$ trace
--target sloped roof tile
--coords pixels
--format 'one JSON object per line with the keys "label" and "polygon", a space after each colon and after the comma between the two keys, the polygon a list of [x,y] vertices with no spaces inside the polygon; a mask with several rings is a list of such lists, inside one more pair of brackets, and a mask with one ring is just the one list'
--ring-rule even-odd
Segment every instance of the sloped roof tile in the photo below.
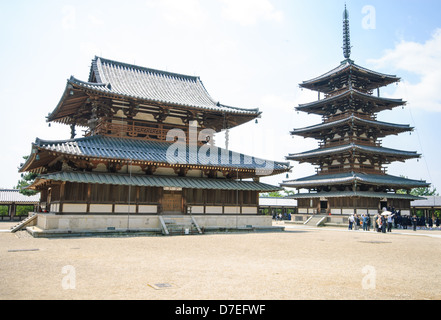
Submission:
{"label": "sloped roof tile", "polygon": [[227,179],[215,179],[201,178],[179,177],[160,176],[132,175],[110,174],[100,173],[69,172],[57,172],[59,173],[44,174],[35,180],[33,187],[47,180],[56,181],[64,181],[82,183],[121,185],[151,187],[171,187],[218,190],[236,190],[251,191],[268,192],[281,190],[282,188],[262,183],[251,181],[242,181]]}

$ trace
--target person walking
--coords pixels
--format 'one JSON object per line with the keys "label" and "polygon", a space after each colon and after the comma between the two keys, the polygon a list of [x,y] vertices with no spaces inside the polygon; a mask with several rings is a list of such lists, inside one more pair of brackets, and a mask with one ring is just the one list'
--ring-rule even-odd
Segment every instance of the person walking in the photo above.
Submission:
{"label": "person walking", "polygon": [[429,217],[428,222],[428,226],[431,231],[433,227],[433,221],[432,217]]}
{"label": "person walking", "polygon": [[404,229],[407,229],[409,223],[408,222],[408,218],[407,216],[403,216],[401,221],[402,225],[403,230]]}
{"label": "person walking", "polygon": [[348,225],[348,230],[352,230],[353,225],[354,221],[354,217],[352,214],[348,219],[349,227]]}
{"label": "person walking", "polygon": [[363,231],[368,231],[368,217],[365,213],[362,217],[362,223]]}
{"label": "person walking", "polygon": [[354,220],[354,227],[355,225],[354,229],[356,230],[359,230],[360,223],[360,219],[358,215],[356,214],[355,213]]}
{"label": "person walking", "polygon": [[439,217],[436,217],[435,222],[436,227],[439,228],[440,224],[440,220]]}
{"label": "person walking", "polygon": [[382,230],[382,217],[379,213],[377,216],[376,222],[377,226],[377,232],[381,232]]}
{"label": "person walking", "polygon": [[392,226],[394,219],[394,214],[390,214],[392,215],[387,216],[387,232],[391,232]]}
{"label": "person walking", "polygon": [[413,231],[416,231],[417,225],[417,219],[416,215],[414,215],[411,220],[413,228]]}
{"label": "person walking", "polygon": [[381,221],[381,231],[382,233],[386,233],[387,221],[385,216],[382,216],[380,217]]}

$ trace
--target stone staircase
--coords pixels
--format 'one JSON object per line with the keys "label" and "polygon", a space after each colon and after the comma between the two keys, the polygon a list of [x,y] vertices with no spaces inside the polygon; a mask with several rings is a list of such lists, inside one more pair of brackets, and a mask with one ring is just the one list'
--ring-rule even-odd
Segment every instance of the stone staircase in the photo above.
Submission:
{"label": "stone staircase", "polygon": [[15,226],[11,227],[10,232],[14,233],[15,232],[25,229],[30,223],[37,219],[37,214],[34,213],[27,218],[21,221],[17,224]]}
{"label": "stone staircase", "polygon": [[192,216],[161,216],[159,217],[162,229],[162,233],[165,235],[188,235],[203,234],[201,229],[195,220]]}
{"label": "stone staircase", "polygon": [[318,227],[323,226],[327,219],[327,216],[325,215],[314,215],[310,217],[304,224],[305,225]]}

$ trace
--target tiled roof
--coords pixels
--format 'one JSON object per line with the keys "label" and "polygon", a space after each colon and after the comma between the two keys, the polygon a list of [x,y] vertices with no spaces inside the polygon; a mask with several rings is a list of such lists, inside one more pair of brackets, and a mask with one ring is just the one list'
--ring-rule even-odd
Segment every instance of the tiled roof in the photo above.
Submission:
{"label": "tiled roof", "polygon": [[322,107],[327,104],[341,100],[356,97],[362,99],[367,99],[376,103],[371,105],[374,112],[380,111],[385,109],[407,104],[401,99],[393,99],[389,98],[379,97],[361,92],[355,89],[348,89],[348,90],[340,94],[331,97],[305,104],[302,104],[297,107],[296,110],[301,111],[307,111],[312,112],[316,109],[320,115],[325,112],[322,109]]}
{"label": "tiled roof", "polygon": [[119,185],[151,187],[174,187],[190,189],[232,190],[268,192],[283,190],[282,188],[262,183],[251,181],[242,181],[227,179],[217,179],[199,178],[181,177],[159,176],[135,175],[108,174],[102,173],[67,172],[57,172],[59,173],[46,174],[37,178],[33,185],[36,186],[40,183],[48,180],[55,181],[64,181],[82,183]]}
{"label": "tiled roof", "polygon": [[393,82],[401,80],[397,76],[385,74],[370,70],[366,68],[360,66],[356,64],[350,60],[345,60],[338,66],[322,75],[307,81],[304,81],[300,86],[309,88],[309,86],[317,82],[334,77],[341,73],[354,71],[362,73],[368,75],[383,79],[386,79]]}
{"label": "tiled roof", "polygon": [[312,158],[326,156],[352,151],[357,151],[363,153],[377,154],[388,157],[394,157],[410,159],[411,158],[419,158],[421,155],[415,152],[404,151],[393,149],[381,147],[377,147],[361,145],[350,143],[350,144],[334,147],[317,149],[296,154],[291,154],[285,159],[290,160],[299,160],[308,158]]}
{"label": "tiled roof", "polygon": [[413,180],[405,178],[388,175],[379,175],[351,172],[346,173],[325,175],[316,175],[294,180],[285,181],[280,185],[288,187],[310,187],[330,185],[340,185],[352,183],[356,181],[363,184],[388,186],[396,188],[407,188],[426,187],[430,185],[424,181]]}
{"label": "tiled roof", "polygon": [[439,196],[425,196],[426,199],[419,200],[415,201],[412,203],[412,207],[420,208],[427,207],[425,208],[437,207],[441,207],[441,197]]}
{"label": "tiled roof", "polygon": [[[103,136],[98,135],[87,137],[68,140],[52,141],[48,141],[37,139],[33,147],[64,154],[90,158],[110,159],[134,161],[144,161],[162,163],[197,165],[231,168],[265,170],[265,169],[277,171],[288,171],[290,167],[288,162],[274,162],[253,157],[216,147],[211,147],[215,156],[206,158],[209,147],[197,146],[181,145],[182,149],[178,153],[175,149],[171,149],[171,146],[178,148],[178,143],[165,142]],[[23,168],[27,167],[26,163]],[[32,161],[31,157],[28,161]]]}
{"label": "tiled roof", "polygon": [[13,189],[0,189],[0,204],[9,204],[13,203],[22,204],[36,204],[38,203],[40,199],[40,195],[39,194],[32,196],[26,196],[20,193],[19,190]]}
{"label": "tiled roof", "polygon": [[152,69],[106,59],[99,57],[95,57],[92,62],[91,70],[88,83],[71,77],[69,83],[86,89],[98,92],[153,102],[163,103],[212,110],[229,113],[250,114],[260,115],[259,109],[243,109],[224,105],[211,98],[199,77],[185,75]]}
{"label": "tiled roof", "polygon": [[291,132],[292,135],[296,135],[306,133],[311,133],[316,131],[320,131],[326,129],[331,129],[343,124],[349,123],[365,125],[371,127],[376,127],[382,130],[389,130],[401,132],[411,131],[414,129],[408,125],[397,124],[378,121],[363,119],[353,115],[346,118],[335,121],[331,121],[303,128],[295,129]]}
{"label": "tiled roof", "polygon": [[336,191],[334,192],[330,192],[308,193],[301,193],[290,196],[288,198],[295,199],[299,199],[322,198],[336,198],[351,197],[374,198],[381,199],[385,198],[390,199],[399,199],[412,200],[410,201],[424,199],[424,198],[419,197],[408,194],[389,193],[373,192],[351,191]]}

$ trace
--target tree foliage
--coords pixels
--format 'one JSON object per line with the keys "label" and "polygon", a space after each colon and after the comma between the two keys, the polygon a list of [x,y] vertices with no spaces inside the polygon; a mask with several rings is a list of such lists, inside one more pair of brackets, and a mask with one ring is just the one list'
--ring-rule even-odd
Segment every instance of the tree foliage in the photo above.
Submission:
{"label": "tree foliage", "polygon": [[[24,173],[26,174],[22,174],[21,178],[18,182],[16,188],[17,189],[18,189],[20,193],[27,196],[31,196],[37,194],[38,192],[33,190],[25,189],[33,183],[38,174],[34,173]],[[27,160],[28,156],[27,156],[22,157],[26,160]]]}
{"label": "tree foliage", "polygon": [[[436,188],[434,187],[431,188],[427,187],[421,187],[419,188],[415,188],[410,191],[410,194],[414,196],[422,197],[427,196],[439,196],[439,195]],[[397,193],[402,194],[407,194],[407,191],[405,190],[398,190]],[[403,178],[407,178],[408,177],[400,176]]]}
{"label": "tree foliage", "polygon": [[262,193],[261,196],[263,197],[278,198],[282,198],[288,196],[294,195],[294,191],[292,191],[284,189],[283,191],[278,191],[266,193]]}

